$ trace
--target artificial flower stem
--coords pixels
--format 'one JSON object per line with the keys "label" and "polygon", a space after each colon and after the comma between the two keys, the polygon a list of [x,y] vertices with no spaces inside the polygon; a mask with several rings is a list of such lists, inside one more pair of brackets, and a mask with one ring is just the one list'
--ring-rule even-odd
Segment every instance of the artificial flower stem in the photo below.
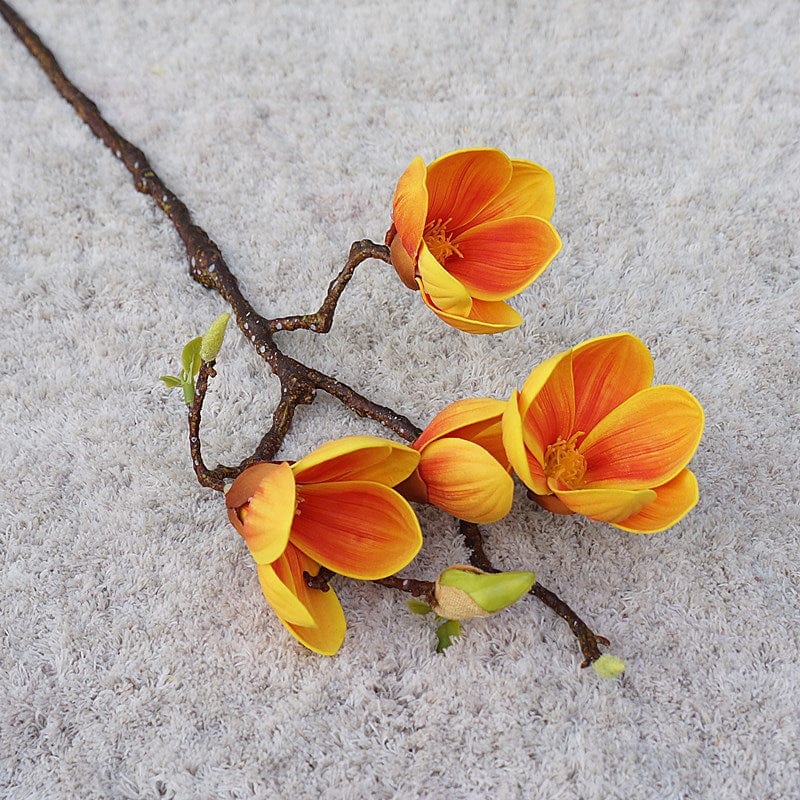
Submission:
{"label": "artificial flower stem", "polygon": [[602,655],[599,646],[610,647],[610,641],[605,637],[595,634],[581,618],[563,601],[553,592],[547,589],[537,582],[531,589],[529,593],[536,597],[568,623],[570,629],[578,640],[584,659],[580,666],[585,669]]}
{"label": "artificial flower stem", "polygon": [[390,249],[384,245],[379,245],[367,239],[352,243],[346,264],[340,272],[329,285],[325,299],[317,312],[309,314],[288,316],[269,320],[270,333],[300,329],[309,330],[316,333],[327,333],[331,328],[337,304],[344,290],[354,274],[356,269],[363,261],[372,258],[390,263]]}
{"label": "artificial flower stem", "polygon": [[[140,192],[150,195],[170,220],[184,243],[191,277],[197,282],[218,292],[230,305],[240,329],[262,359],[267,362],[282,384],[282,413],[273,417],[273,426],[265,436],[257,451],[228,477],[234,477],[254,460],[271,460],[282,443],[296,405],[312,403],[317,389],[325,391],[359,415],[374,419],[407,441],[412,441],[422,432],[405,417],[364,397],[350,387],[332,377],[306,366],[283,353],[272,338],[272,321],[259,314],[242,293],[218,246],[202,228],[193,223],[189,209],[164,183],[152,167],[144,153],[130,142],[105,120],[94,102],[76,87],[65,74],[54,56],[37,35],[5,0],[0,0],[0,14],[37,61],[59,93],[75,110],[92,131],[116,156],[133,176],[135,188]],[[349,279],[347,267],[332,284],[333,292],[323,305],[323,316],[332,316],[338,297]],[[357,242],[351,250],[384,260],[387,248],[373,243]]]}
{"label": "artificial flower stem", "polygon": [[[529,592],[568,623],[570,629],[578,640],[584,659],[581,668],[585,668],[602,655],[599,646],[610,647],[610,642],[607,638],[594,633],[589,627],[570,607],[553,592],[543,587],[538,579]],[[473,566],[486,572],[498,572],[485,553],[482,534],[479,527],[472,523],[460,521],[461,534],[470,553],[469,561]]]}
{"label": "artificial flower stem", "polygon": [[[290,324],[279,329],[329,329],[337,302],[358,264],[369,256],[386,261],[386,248],[371,242],[354,242],[347,265],[330,286],[325,300],[316,314],[269,320],[256,312],[239,288],[217,245],[202,228],[193,223],[188,207],[164,184],[144,154],[105,120],[94,103],[68,79],[53,54],[37,35],[5,0],[0,0],[0,14],[36,60],[56,89],[94,133],[116,156],[133,176],[136,190],[150,195],[170,220],[184,243],[191,277],[203,286],[216,290],[230,305],[242,332],[280,380],[282,388],[281,399],[274,412],[272,426],[262,439],[254,454],[235,467],[219,466],[213,470],[207,469],[202,458],[199,433],[202,407],[210,377],[216,375],[213,362],[201,365],[189,418],[190,449],[195,473],[201,485],[222,491],[226,480],[234,478],[256,460],[272,460],[282,444],[297,405],[313,403],[317,389],[322,389],[361,416],[376,420],[405,440],[412,442],[423,432],[404,416],[370,401],[348,386],[285,355],[273,341],[272,334],[283,321]],[[565,619],[579,640],[586,659],[584,667],[600,656],[598,644],[608,645],[607,640],[594,634],[562,600],[536,583],[531,592]],[[469,523],[462,523],[462,532],[472,551],[471,563],[486,571],[495,571],[484,552],[480,528]],[[433,583],[392,577],[375,582],[419,596],[432,595]]]}

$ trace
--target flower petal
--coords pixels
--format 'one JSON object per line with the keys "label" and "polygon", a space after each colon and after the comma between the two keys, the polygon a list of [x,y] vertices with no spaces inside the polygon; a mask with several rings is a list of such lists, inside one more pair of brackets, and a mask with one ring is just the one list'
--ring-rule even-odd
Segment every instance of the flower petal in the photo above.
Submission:
{"label": "flower petal", "polygon": [[[335,592],[331,589],[325,592],[307,587],[303,574],[307,572],[314,577],[319,571],[319,565],[299,550],[290,544],[285,553],[274,565],[259,565],[259,576],[264,594],[289,632],[305,646],[315,652],[325,655],[334,655],[340,648],[344,639],[346,624],[343,610]],[[294,611],[302,607],[304,614],[284,615],[275,605],[270,597],[281,584],[297,602]]]}
{"label": "flower petal", "polygon": [[520,395],[515,389],[506,406],[502,421],[502,432],[504,448],[513,469],[525,485],[535,493],[541,495],[548,494],[549,490],[542,467],[543,461],[539,461],[526,449],[523,433],[523,423],[520,411]]}
{"label": "flower petal", "polygon": [[264,463],[248,468],[237,478],[226,496],[229,519],[243,536],[253,557],[258,564],[265,564],[275,561],[283,552],[289,540],[290,531],[295,514],[295,480],[290,466],[286,463]]}
{"label": "flower petal", "polygon": [[436,307],[431,299],[426,293],[421,281],[417,280],[421,295],[424,302],[438,317],[451,326],[468,333],[477,334],[491,334],[500,333],[519,326],[523,321],[522,317],[510,306],[506,303],[501,301],[491,302],[473,299],[468,316],[459,315],[445,312]]}
{"label": "flower petal", "polygon": [[422,238],[426,220],[428,205],[428,191],[426,187],[426,178],[427,172],[423,159],[417,155],[398,181],[393,200],[393,222],[403,246],[409,257],[415,258]]}
{"label": "flower petal", "polygon": [[416,255],[412,258],[406,251],[399,236],[395,235],[390,244],[390,261],[396,272],[404,284],[409,288],[413,290],[417,290],[416,277],[416,272],[417,262]]}
{"label": "flower petal", "polygon": [[241,535],[244,535],[243,522],[234,512],[249,502],[260,482],[273,473],[274,462],[259,462],[247,468],[235,479],[225,495],[226,505],[230,521]]}
{"label": "flower petal", "polygon": [[[451,436],[474,441],[474,436],[479,435],[485,430],[499,423],[502,418],[506,403],[500,400],[491,398],[468,398],[448,405],[434,417],[417,440],[412,445],[414,449],[419,451],[428,443],[435,439]],[[502,451],[502,442],[499,447]]]}
{"label": "flower petal", "polygon": [[661,486],[676,476],[687,464],[696,450],[702,435],[704,420],[703,410],[698,401],[685,389],[675,386],[656,386],[639,392],[616,408],[593,428],[579,445],[579,450],[586,460],[587,467],[584,479],[585,486],[635,489]]}
{"label": "flower petal", "polygon": [[428,502],[463,520],[476,523],[489,523],[499,520],[509,512],[513,499],[513,480],[501,464],[484,449],[473,442],[454,438],[443,438],[432,442],[424,448],[418,469],[420,476],[428,489]]}
{"label": "flower petal", "polygon": [[512,176],[513,169],[510,159],[498,149],[469,149],[451,152],[433,161],[427,168],[427,187],[429,200],[426,220],[450,221],[447,229],[459,227],[469,222],[494,198],[507,186]]}
{"label": "flower petal", "polygon": [[[545,465],[545,454],[547,447],[560,439],[566,440],[574,433],[574,392],[571,361],[571,351],[567,351],[547,360],[532,371],[522,388],[520,405],[523,416],[523,434],[525,445],[535,458],[541,465]],[[536,492],[542,494],[547,492]]]}
{"label": "flower petal", "polygon": [[540,165],[524,160],[512,159],[512,177],[505,189],[496,197],[471,221],[470,225],[477,225],[489,220],[515,216],[535,216],[549,221],[554,211],[556,197],[555,182],[551,173]]}
{"label": "flower petal", "polygon": [[[274,563],[257,565],[258,575],[264,596],[275,612],[282,620],[306,627],[313,627],[315,623],[311,613],[298,597],[296,588],[297,582],[291,568],[296,559],[291,556],[289,552],[297,550],[290,545],[284,553]],[[297,578],[302,584],[302,575]]]}
{"label": "flower petal", "polygon": [[563,515],[571,515],[575,513],[569,508],[554,494],[542,495],[538,495],[529,490],[528,497],[544,509],[552,513]]}
{"label": "flower petal", "polygon": [[608,488],[594,489],[562,490],[551,483],[551,487],[560,501],[574,513],[581,514],[595,520],[613,523],[628,519],[656,499],[656,493],[650,489],[635,490],[613,489]]}
{"label": "flower petal", "polygon": [[469,291],[441,265],[430,252],[424,241],[419,252],[418,267],[419,278],[422,283],[424,292],[428,294],[436,307],[445,312],[459,316],[468,315],[471,309],[472,303]]}
{"label": "flower petal", "polygon": [[298,487],[300,503],[292,532],[292,542],[312,558],[337,573],[362,580],[372,580],[385,577],[403,568],[415,557],[422,544],[422,536],[418,520],[410,506],[398,493],[383,485],[362,481],[302,485]]}
{"label": "flower petal", "polygon": [[418,453],[408,446],[379,437],[363,435],[345,437],[328,442],[317,448],[291,467],[296,481],[301,484],[363,480],[394,486],[410,475],[417,466],[419,459]]}
{"label": "flower petal", "polygon": [[699,496],[697,480],[694,474],[688,469],[683,469],[677,476],[667,483],[655,488],[656,499],[637,513],[614,525],[623,530],[636,533],[653,533],[662,531],[674,525],[688,513],[697,503]]}
{"label": "flower petal", "polygon": [[452,257],[447,259],[447,271],[462,283],[473,297],[491,301],[502,300],[517,294],[533,282],[546,268],[561,249],[561,241],[554,227],[545,220],[531,216],[517,216],[488,221],[476,227],[469,226],[453,240],[463,257]]}
{"label": "flower petal", "polygon": [[575,430],[588,433],[615,408],[641,390],[651,386],[654,368],[652,357],[644,342],[629,333],[620,333],[591,339],[572,349],[572,366],[576,407]]}

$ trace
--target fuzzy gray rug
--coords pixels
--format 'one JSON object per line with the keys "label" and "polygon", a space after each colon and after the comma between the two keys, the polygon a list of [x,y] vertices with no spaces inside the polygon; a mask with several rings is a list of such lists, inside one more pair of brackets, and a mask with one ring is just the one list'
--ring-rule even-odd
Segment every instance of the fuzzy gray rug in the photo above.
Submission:
{"label": "fuzzy gray rug", "polygon": [[[470,624],[457,645],[437,657],[430,622],[407,612],[403,595],[342,579],[336,584],[350,623],[345,645],[334,659],[300,649],[267,608],[243,542],[228,524],[220,496],[197,485],[190,467],[182,402],[156,379],[176,369],[181,345],[225,309],[221,300],[190,281],[181,244],[169,223],[55,91],[7,26],[0,24],[0,315],[1,596],[0,609],[0,796],[10,798],[653,798],[800,797],[800,508],[797,469],[800,452],[800,146],[800,25],[795,2],[561,3],[301,3],[18,0],[18,9],[45,39],[75,81],[150,159],[220,246],[255,306],[269,316],[314,310],[354,239],[384,236],[395,182],[412,157],[485,144],[542,163],[555,174],[559,195],[554,219],[565,249],[543,276],[514,301],[525,327],[498,337],[468,337],[439,323],[384,265],[372,262],[357,273],[329,336],[296,333],[280,340],[289,352],[423,424],[445,403],[467,396],[507,396],[540,360],[594,335],[628,329],[647,341],[656,358],[656,381],[689,387],[707,409],[707,431],[692,465],[700,481],[700,505],[672,531],[645,538],[581,519],[554,517],[529,507],[521,490],[511,516],[486,531],[488,552],[502,568],[529,568],[580,612],[629,664],[624,679],[605,682],[586,669],[568,627],[531,597],[494,618]],[[209,462],[235,463],[257,444],[277,398],[277,384],[236,331],[230,332],[208,400],[204,433]],[[282,453],[293,459],[335,435],[380,431],[325,397],[300,412]],[[427,579],[466,554],[443,513],[422,512],[427,545],[410,571]]]}

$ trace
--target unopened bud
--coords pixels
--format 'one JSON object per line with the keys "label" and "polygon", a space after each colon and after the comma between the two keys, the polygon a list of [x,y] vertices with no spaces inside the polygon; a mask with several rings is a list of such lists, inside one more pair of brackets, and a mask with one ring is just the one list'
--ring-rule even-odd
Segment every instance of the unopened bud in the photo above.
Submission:
{"label": "unopened bud", "polygon": [[201,360],[206,363],[215,360],[221,348],[230,316],[227,312],[219,316],[209,327],[207,331],[203,334],[200,352]]}
{"label": "unopened bud", "polygon": [[604,679],[613,679],[618,677],[626,670],[626,664],[622,659],[606,653],[601,655],[599,658],[592,662],[592,666],[598,676]]}
{"label": "unopened bud", "polygon": [[468,619],[488,616],[510,606],[530,590],[535,580],[535,574],[530,572],[487,573],[468,565],[455,565],[442,572],[435,584],[435,604],[433,609],[439,616],[449,619]]}

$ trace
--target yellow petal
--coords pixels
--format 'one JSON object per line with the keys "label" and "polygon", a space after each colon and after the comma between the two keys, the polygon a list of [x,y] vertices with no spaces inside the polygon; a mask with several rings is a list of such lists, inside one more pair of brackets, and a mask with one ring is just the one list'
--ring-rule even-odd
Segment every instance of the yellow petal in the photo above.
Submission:
{"label": "yellow petal", "polygon": [[512,177],[505,189],[480,212],[478,216],[471,221],[470,225],[477,225],[488,220],[522,215],[539,217],[549,221],[554,211],[556,197],[555,182],[551,173],[543,167],[528,161],[512,159]]}
{"label": "yellow petal", "polygon": [[417,290],[416,277],[416,267],[417,263],[416,254],[413,258],[409,256],[399,236],[395,235],[390,246],[390,257],[391,263],[399,277],[406,286],[413,290]]}
{"label": "yellow petal", "polygon": [[437,309],[458,316],[467,316],[472,308],[472,300],[466,288],[441,265],[430,252],[424,241],[419,252],[418,265],[419,278],[425,291]]}
{"label": "yellow petal", "polygon": [[571,515],[575,513],[562,502],[557,496],[552,494],[548,495],[539,495],[529,491],[528,497],[544,509],[552,513],[564,515]]}
{"label": "yellow petal", "polygon": [[538,495],[548,494],[549,490],[543,470],[543,461],[539,461],[527,449],[524,443],[522,417],[520,411],[520,394],[515,390],[508,402],[502,420],[502,434],[504,448],[513,469],[527,487]]}
{"label": "yellow petal", "polygon": [[572,365],[575,399],[575,430],[587,433],[614,409],[630,397],[651,385],[654,370],[652,357],[644,342],[629,333],[620,333],[591,339],[572,349]]}
{"label": "yellow petal", "polygon": [[533,216],[517,216],[488,221],[476,226],[469,225],[454,238],[453,244],[457,247],[462,256],[447,259],[447,269],[468,291],[475,298],[491,301],[503,300],[517,294],[527,287],[542,273],[555,257],[561,248],[561,241],[555,229],[548,221]]}
{"label": "yellow petal", "polygon": [[639,392],[616,408],[593,428],[579,445],[579,450],[586,460],[587,468],[583,479],[586,486],[632,489],[660,486],[671,480],[686,466],[696,450],[702,434],[704,421],[703,410],[698,401],[685,389],[674,386],[656,386]]}
{"label": "yellow petal", "polygon": [[418,520],[408,503],[397,492],[380,484],[362,481],[302,485],[298,487],[300,501],[292,532],[292,542],[317,562],[339,574],[363,580],[375,580],[390,575],[406,566],[416,555],[422,545],[422,536]]}
{"label": "yellow petal", "polygon": [[419,454],[408,446],[375,436],[350,436],[334,440],[322,445],[294,464],[292,468],[296,482],[304,484],[313,483],[365,480],[392,486],[402,481],[412,473],[419,461]]}
{"label": "yellow petal", "polygon": [[451,404],[438,413],[431,421],[413,445],[414,449],[420,450],[430,441],[447,436],[453,436],[473,441],[473,435],[479,435],[484,429],[494,425],[501,420],[506,404],[501,400],[489,398],[468,398]]}
{"label": "yellow petal", "polygon": [[513,169],[509,158],[497,149],[467,149],[449,153],[433,161],[427,168],[427,185],[429,198],[427,216],[428,221],[434,220],[451,221],[449,227],[456,228],[469,222],[493,199],[506,187],[511,179]]}
{"label": "yellow petal", "polygon": [[553,486],[551,481],[551,487],[564,505],[575,513],[580,514],[596,520],[612,523],[619,522],[627,519],[655,500],[656,494],[653,490],[645,489],[636,491],[619,489],[592,489],[562,490]]}
{"label": "yellow petal", "polygon": [[560,439],[567,440],[574,432],[574,405],[575,401],[571,363],[571,352],[567,351],[546,361],[531,373],[523,386],[520,405],[522,413],[523,436],[526,447],[540,464],[544,465],[546,448]]}
{"label": "yellow petal", "polygon": [[438,317],[451,326],[468,333],[475,334],[490,334],[501,333],[521,325],[523,321],[521,316],[513,308],[503,301],[492,302],[473,299],[471,309],[467,317],[441,311],[426,294],[422,283],[418,279],[418,284],[423,301]]}
{"label": "yellow petal", "polygon": [[[266,564],[275,561],[283,552],[289,540],[290,532],[295,513],[295,482],[290,465],[266,463],[250,467],[238,477],[226,495],[226,503],[230,520],[244,537],[253,558],[259,564]],[[252,490],[252,496],[245,495]],[[238,510],[245,505],[243,512]]]}
{"label": "yellow petal", "polygon": [[476,523],[490,523],[498,520],[507,514],[513,501],[513,481],[504,468],[486,450],[472,442],[461,439],[443,438],[432,442],[424,448],[418,470],[421,478],[428,490],[428,502],[463,520]]}
{"label": "yellow petal", "polygon": [[428,205],[428,192],[426,186],[426,176],[427,172],[423,159],[417,155],[399,179],[393,199],[393,222],[406,253],[411,259],[415,257],[421,241],[425,225]]}
{"label": "yellow petal", "polygon": [[315,623],[310,611],[300,600],[297,595],[295,577],[292,573],[291,564],[297,560],[291,557],[292,546],[290,544],[282,556],[271,564],[265,564],[257,565],[258,575],[264,596],[275,612],[283,621],[307,627],[314,627]]}
{"label": "yellow petal", "polygon": [[696,477],[690,470],[685,469],[665,485],[654,488],[656,499],[637,513],[614,525],[623,530],[636,533],[653,533],[665,530],[678,522],[696,505],[699,495]]}
{"label": "yellow petal", "polygon": [[259,462],[245,469],[234,481],[225,495],[226,506],[229,518],[231,522],[239,533],[244,536],[243,522],[236,512],[248,503],[262,479],[272,474],[274,465],[272,462]]}
{"label": "yellow petal", "polygon": [[[264,594],[289,632],[306,647],[323,655],[334,655],[340,648],[344,639],[346,623],[341,605],[333,589],[325,591],[307,588],[303,572],[315,577],[319,570],[319,565],[306,555],[290,544],[285,553],[274,565],[259,566],[259,576]],[[275,589],[282,585],[294,599],[296,605],[291,607],[281,606],[281,610],[273,603],[271,596],[275,597]],[[292,613],[286,616],[282,610],[296,611],[303,608],[304,614]]]}

